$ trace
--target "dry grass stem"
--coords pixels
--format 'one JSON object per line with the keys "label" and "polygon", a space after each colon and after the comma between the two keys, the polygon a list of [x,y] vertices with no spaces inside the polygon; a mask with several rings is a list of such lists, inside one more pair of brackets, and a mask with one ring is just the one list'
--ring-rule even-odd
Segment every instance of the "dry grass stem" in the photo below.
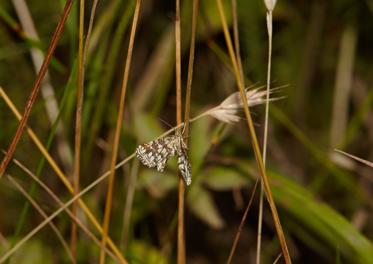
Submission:
{"label": "dry grass stem", "polygon": [[273,263],[274,264],[275,264],[279,261],[282,256],[281,252],[277,257]]}
{"label": "dry grass stem", "polygon": [[355,28],[351,26],[347,26],[344,30],[340,42],[340,47],[336,72],[332,114],[331,120],[330,139],[331,148],[337,147],[343,140],[346,132],[349,116],[349,102],[351,99],[351,93],[354,76],[355,58],[357,50],[357,46],[358,34]]}
{"label": "dry grass stem", "polygon": [[120,99],[119,108],[116,125],[114,138],[111,152],[112,151],[110,167],[110,173],[108,183],[108,188],[105,206],[105,211],[104,215],[102,240],[100,254],[100,264],[105,263],[105,249],[108,233],[110,220],[113,191],[115,174],[115,167],[118,153],[120,136],[121,132],[122,124],[124,113],[125,99],[132,57],[135,35],[137,27],[141,4],[141,0],[137,0],[132,24],[128,47],[127,55],[123,76]]}
{"label": "dry grass stem", "polygon": [[[18,190],[30,203],[38,212],[42,217],[46,219],[48,216],[38,204],[28,193],[13,177],[7,174],[8,179]],[[56,234],[57,237],[60,241],[63,247],[67,253],[69,258],[72,262],[75,262],[74,257],[69,247],[65,241],[62,235],[58,229],[54,224],[53,222],[49,222],[49,224],[52,229]]]}
{"label": "dry grass stem", "polygon": [[274,201],[272,195],[269,182],[264,166],[262,157],[253,123],[249,109],[243,82],[238,67],[228,28],[227,22],[225,16],[223,6],[221,0],[216,0],[223,28],[225,38],[228,49],[229,54],[231,58],[232,64],[234,69],[234,73],[239,90],[242,102],[243,102],[244,110],[250,134],[258,168],[263,182],[266,195],[272,214],[277,233],[282,249],[284,257],[286,264],[291,263],[290,255],[287,246],[286,241]]}
{"label": "dry grass stem", "polygon": [[229,257],[227,262],[228,264],[232,263],[232,261],[239,239],[241,233],[245,222],[249,211],[251,207],[253,200],[254,196],[256,192],[258,182],[258,178],[256,181],[253,189],[248,203],[246,207],[236,234],[232,247],[230,251]]}
{"label": "dry grass stem", "polygon": [[[62,207],[63,206],[63,202],[59,199],[55,193],[35,175],[21,163],[17,160],[13,158],[13,162],[22,170],[33,180],[38,184],[47,192],[58,205],[58,206]],[[77,224],[88,237],[92,239],[92,240],[96,245],[100,247],[100,242],[96,237],[81,220],[72,213],[72,211],[67,208],[65,210],[66,212],[72,220],[73,221],[77,223]],[[120,260],[111,252],[112,251],[107,250],[107,253],[114,259]]]}
{"label": "dry grass stem", "polygon": [[372,168],[373,168],[373,162],[368,161],[351,154],[348,153],[337,149],[335,149],[335,151],[341,154],[346,155],[346,156],[351,158],[355,160]]}
{"label": "dry grass stem", "polygon": [[240,51],[240,47],[239,34],[238,25],[237,6],[237,1],[235,0],[231,0],[232,10],[232,14],[233,32],[234,42],[236,54],[237,61],[239,70],[242,78],[244,78],[244,74],[243,69],[241,56]]}
{"label": "dry grass stem", "polygon": [[[74,194],[79,193],[80,175],[81,148],[81,130],[82,114],[84,94],[84,71],[83,56],[84,48],[83,44],[84,40],[84,22],[85,4],[85,0],[80,0],[79,11],[79,35],[78,58],[77,88],[76,98],[75,131],[74,165],[73,180],[73,184]],[[73,222],[71,228],[71,240],[70,245],[74,256],[76,259],[76,252],[78,236],[77,231],[77,226],[75,222]],[[78,206],[78,200],[73,206],[72,211],[76,218]]]}
{"label": "dry grass stem", "polygon": [[[57,175],[70,193],[73,193],[73,187],[65,175],[43,145],[35,133],[29,128],[26,129],[30,137],[39,150],[50,165],[53,170]],[[79,200],[80,206],[97,230],[102,234],[103,230],[96,218],[87,206],[82,200]],[[11,110],[18,120],[21,120],[21,115],[12,102],[0,86],[0,96],[3,98],[7,105]],[[108,236],[108,243],[118,258],[120,259],[121,263],[126,263],[126,262],[121,253],[116,246]],[[134,155],[131,156],[134,157]]]}
{"label": "dry grass stem", "polygon": [[[199,4],[199,0],[193,0],[192,25],[192,30],[191,35],[188,68],[185,108],[184,125],[184,136],[186,139],[186,144],[188,145],[189,128],[190,120],[190,112],[191,94],[193,75],[195,48],[195,42]],[[181,177],[179,177],[178,210],[178,219],[177,254],[177,258],[178,264],[185,264],[186,260],[185,243],[184,214],[185,192],[185,187],[184,182]],[[176,0],[176,19],[175,23],[176,53],[176,88],[178,96],[177,99],[177,124],[180,125],[181,123],[182,108],[181,99],[181,50],[180,42],[181,44],[180,35],[180,1]]]}
{"label": "dry grass stem", "polygon": [[[25,236],[15,245],[2,256],[0,258],[0,263],[2,263],[8,259],[11,256],[22,246],[32,237],[51,221],[55,218],[68,207],[78,200],[85,194],[98,184],[108,177],[109,173],[110,172],[108,172],[97,179],[79,193],[72,198],[47,218]],[[122,256],[120,259],[121,263],[127,263],[127,262]],[[125,161],[127,162],[129,159],[128,157]],[[108,243],[110,243],[110,240],[108,240]],[[114,251],[114,247],[112,246],[112,247]],[[81,203],[80,206],[82,206],[83,207]],[[118,255],[116,251],[116,255]],[[133,158],[134,156],[130,157]],[[116,247],[115,248],[117,251]]]}
{"label": "dry grass stem", "polygon": [[[175,13],[175,78],[176,86],[175,84],[176,92],[176,122],[179,126],[182,122],[182,116],[181,81],[181,37],[180,4],[180,0],[175,0],[175,4],[176,8]],[[185,264],[185,245],[184,222],[184,201],[185,187],[183,179],[179,175],[178,190],[178,217],[177,240],[177,264]]]}
{"label": "dry grass stem", "polygon": [[[266,98],[265,109],[265,119],[263,141],[263,164],[265,169],[267,157],[268,129],[269,117],[269,103],[270,101],[269,96],[271,80],[271,70],[272,48],[272,11],[275,5],[276,1],[274,0],[265,0],[265,4],[267,8],[267,12],[266,19],[267,23],[268,43],[268,51],[267,74]],[[261,260],[261,247],[262,233],[263,211],[263,204],[264,204],[263,200],[264,195],[263,188],[263,183],[261,184],[260,193],[259,209],[258,220],[257,243],[256,263],[260,264]]]}
{"label": "dry grass stem", "polygon": [[61,36],[63,28],[65,24],[67,18],[72,6],[73,0],[67,0],[61,17],[54,33],[49,47],[45,58],[39,72],[35,82],[32,88],[31,93],[27,101],[23,115],[19,124],[17,130],[9,147],[6,155],[2,161],[0,168],[0,178],[1,178],[7,167],[15,151],[19,141],[26,126],[27,121],[31,112],[31,110],[39,92],[41,83],[42,82],[58,42]]}
{"label": "dry grass stem", "polygon": [[[53,124],[57,118],[59,110],[58,102],[55,96],[54,88],[51,82],[50,77],[48,70],[47,69],[44,80],[41,86],[41,92],[43,99],[45,103],[46,111],[50,123]],[[25,0],[14,0],[12,1],[18,16],[23,29],[26,36],[34,41],[39,41],[39,37],[35,27],[34,22],[30,13],[29,9]],[[64,130],[63,123],[59,121],[56,128],[57,150],[62,163],[64,167],[67,171],[71,170],[72,162],[72,154],[71,149],[68,143],[64,134]],[[31,56],[34,66],[36,72],[39,72],[40,69],[44,60],[44,55],[42,51],[38,48],[32,47],[30,51]]]}
{"label": "dry grass stem", "polygon": [[185,123],[184,134],[186,139],[186,143],[188,143],[189,127],[190,111],[191,95],[191,91],[193,76],[194,63],[195,51],[195,42],[197,26],[198,14],[199,4],[199,0],[193,0],[192,24],[192,30],[190,44],[190,49],[188,67],[187,85],[186,88],[185,110],[184,123]]}
{"label": "dry grass stem", "polygon": [[[80,177],[81,149],[81,136],[82,114],[83,105],[84,97],[84,89],[85,69],[91,33],[92,31],[94,19],[98,2],[98,0],[94,1],[91,12],[87,36],[84,43],[84,47],[83,48],[84,32],[84,24],[85,2],[84,0],[80,0],[79,25],[79,37],[78,60],[77,90],[76,113],[75,140],[74,172],[74,188],[75,194],[79,192]],[[76,246],[78,238],[77,229],[75,222],[73,222],[71,232],[71,248],[75,257],[76,254]],[[75,216],[78,208],[78,202],[74,203],[73,210]]]}
{"label": "dry grass stem", "polygon": [[132,164],[132,165],[129,177],[128,176],[127,186],[127,190],[124,209],[123,216],[123,222],[122,235],[121,234],[123,249],[125,251],[128,245],[130,223],[133,204],[134,197],[135,195],[137,178],[139,169],[139,162],[136,158]]}

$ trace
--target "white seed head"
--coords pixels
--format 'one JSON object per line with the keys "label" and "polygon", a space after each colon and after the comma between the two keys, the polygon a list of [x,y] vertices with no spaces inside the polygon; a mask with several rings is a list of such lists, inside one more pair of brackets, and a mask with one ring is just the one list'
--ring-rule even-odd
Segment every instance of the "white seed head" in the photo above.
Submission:
{"label": "white seed head", "polygon": [[[243,104],[239,92],[235,92],[226,98],[219,106],[215,107],[208,111],[209,115],[223,122],[228,123],[234,123],[240,121],[241,118],[237,115],[243,110]],[[265,103],[266,99],[267,91],[263,89],[265,87],[264,86],[254,89],[246,88],[246,95],[248,106],[250,107]],[[273,97],[268,100],[272,101],[277,100],[283,97]],[[270,91],[270,94],[277,90],[276,88]]]}

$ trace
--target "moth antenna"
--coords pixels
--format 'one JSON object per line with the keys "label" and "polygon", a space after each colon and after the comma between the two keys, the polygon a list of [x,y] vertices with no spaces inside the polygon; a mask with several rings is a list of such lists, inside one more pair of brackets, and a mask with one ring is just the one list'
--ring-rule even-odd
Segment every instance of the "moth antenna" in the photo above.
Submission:
{"label": "moth antenna", "polygon": [[168,126],[169,128],[173,128],[170,124],[161,118],[158,119],[164,124]]}

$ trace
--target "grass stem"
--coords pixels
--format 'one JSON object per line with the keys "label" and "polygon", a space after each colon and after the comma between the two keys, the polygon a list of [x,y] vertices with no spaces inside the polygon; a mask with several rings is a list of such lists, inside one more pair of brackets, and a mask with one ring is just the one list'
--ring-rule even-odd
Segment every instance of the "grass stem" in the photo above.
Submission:
{"label": "grass stem", "polygon": [[285,238],[275,204],[272,195],[269,182],[264,166],[262,157],[253,123],[248,104],[245,91],[244,85],[241,78],[230,35],[223,7],[221,0],[216,0],[223,28],[225,38],[229,53],[232,63],[234,69],[234,73],[242,102],[246,118],[247,123],[249,130],[252,143],[257,164],[264,186],[265,193],[269,204],[279,240],[281,245],[285,261],[287,264],[291,263],[290,255],[287,246]]}
{"label": "grass stem", "polygon": [[100,254],[100,264],[104,264],[106,252],[105,251],[109,227],[111,211],[112,200],[114,183],[115,173],[115,164],[116,164],[119,147],[119,143],[124,113],[125,101],[130,68],[131,64],[134,43],[135,35],[137,27],[141,4],[141,0],[137,0],[135,9],[129,41],[127,55],[123,76],[120,99],[119,108],[116,125],[114,138],[111,151],[112,151],[111,155],[110,172],[108,183],[108,188],[105,206],[105,211],[104,215],[103,228],[102,240]]}

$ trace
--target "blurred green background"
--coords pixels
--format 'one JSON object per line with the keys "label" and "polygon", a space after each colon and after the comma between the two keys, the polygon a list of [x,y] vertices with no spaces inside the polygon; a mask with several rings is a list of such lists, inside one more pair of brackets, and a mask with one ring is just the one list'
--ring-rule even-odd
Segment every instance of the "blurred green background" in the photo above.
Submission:
{"label": "blurred green background", "polygon": [[[373,48],[373,0],[314,1],[278,1],[273,13],[272,87],[282,86],[279,95],[286,97],[271,104],[267,164],[272,190],[294,263],[373,263],[373,216],[372,211],[373,169],[332,151],[337,148],[367,160],[373,161]],[[245,122],[230,125],[221,123],[209,117],[205,117],[191,124],[189,153],[193,171],[193,182],[186,192],[186,241],[187,263],[225,263],[244,210],[258,175]],[[156,138],[169,128],[160,121],[175,125],[175,112],[174,3],[169,1],[143,1],[134,48],[119,155],[120,160],[133,153],[137,145]],[[135,1],[101,0],[98,6],[86,68],[83,120],[81,185],[85,186],[109,169],[111,140],[114,134],[120,88]],[[132,160],[117,172],[110,235],[131,263],[176,263],[177,185],[176,160],[170,161],[165,173],[159,173]],[[67,175],[72,174],[72,154],[74,147],[75,109],[78,31],[78,4],[76,0],[49,68],[49,84],[55,95],[39,95],[28,123],[44,144],[50,146],[50,152]],[[17,11],[14,0],[0,2],[0,85],[21,112],[24,107],[36,75],[30,51],[34,49],[46,52],[65,1],[27,1],[27,6],[40,40],[26,37],[21,21],[26,11]],[[215,0],[202,0],[199,12],[191,106],[192,117],[216,105],[236,89]],[[249,1],[237,0],[237,9],[240,46],[246,85],[260,86],[266,83],[268,42],[266,26],[266,10],[263,1]],[[32,207],[25,213],[24,207],[28,202],[6,178],[0,180],[0,250],[2,254],[40,222],[42,218]],[[10,263],[64,263],[70,262],[56,237],[47,226],[17,252]],[[25,132],[14,156],[36,174],[64,201],[71,197]],[[257,192],[232,263],[255,263],[259,196]],[[181,1],[182,85],[185,94],[191,25],[192,1]],[[272,263],[281,251],[270,213],[265,203],[263,235],[262,263]],[[0,147],[4,151],[9,145],[19,122],[0,97]],[[98,218],[102,220],[107,184],[103,183],[83,197]],[[78,263],[96,263],[99,248],[82,233],[79,238]],[[58,206],[37,186],[31,194],[46,212],[52,213]],[[34,182],[12,163],[7,171],[29,191]],[[70,237],[71,218],[62,213],[54,222],[68,243]],[[256,106],[253,111],[258,137],[262,143],[264,123],[264,106]],[[231,1],[225,0],[223,5],[230,24],[232,17]],[[55,98],[57,112],[53,115],[53,106],[45,107],[51,98]],[[87,26],[92,3],[88,1],[86,9]],[[56,114],[62,128],[56,129]]]}

